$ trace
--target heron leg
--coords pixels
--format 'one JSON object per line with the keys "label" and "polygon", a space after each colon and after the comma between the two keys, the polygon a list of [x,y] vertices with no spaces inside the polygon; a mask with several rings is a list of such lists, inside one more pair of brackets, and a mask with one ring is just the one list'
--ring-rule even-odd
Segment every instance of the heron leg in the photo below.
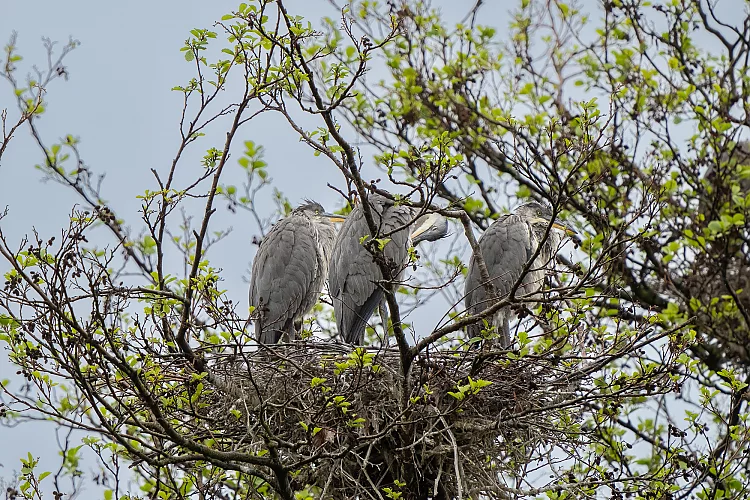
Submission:
{"label": "heron leg", "polygon": [[301,332],[302,328],[303,321],[301,318],[295,320],[291,322],[290,327],[288,331],[288,341],[290,342],[296,340],[299,332]]}
{"label": "heron leg", "polygon": [[272,345],[278,343],[282,336],[283,331],[277,328],[273,328],[272,326],[268,326],[262,325],[261,321],[256,321],[256,337],[260,344],[268,345]]}
{"label": "heron leg", "polygon": [[384,338],[383,336],[384,343],[388,338],[388,312],[385,299],[384,299],[379,302],[378,306],[378,310],[381,321],[383,328],[384,334],[383,332]]}
{"label": "heron leg", "polygon": [[503,318],[501,336],[501,347],[504,349],[509,349],[511,346],[511,340],[509,324],[509,315],[505,314]]}

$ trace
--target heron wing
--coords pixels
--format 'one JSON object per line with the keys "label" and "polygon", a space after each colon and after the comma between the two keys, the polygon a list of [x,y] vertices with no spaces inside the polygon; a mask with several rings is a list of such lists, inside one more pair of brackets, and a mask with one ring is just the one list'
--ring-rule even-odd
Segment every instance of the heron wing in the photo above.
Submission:
{"label": "heron wing", "polygon": [[[364,341],[364,334],[367,323],[384,294],[377,282],[383,278],[380,268],[374,260],[372,255],[362,244],[362,238],[371,234],[361,206],[358,205],[347,218],[340,231],[333,251],[329,272],[329,285],[339,332],[345,341],[357,345],[362,345]],[[375,222],[379,224],[379,234],[386,234],[410,222],[413,213],[409,207],[395,206],[388,199],[372,194],[370,201]],[[387,242],[383,250],[385,257],[400,266],[406,261],[409,230],[405,229],[389,236],[391,241]]]}
{"label": "heron wing", "polygon": [[256,334],[260,343],[274,343],[278,341],[283,331],[292,331],[294,319],[300,319],[307,311],[301,310],[305,298],[308,294],[313,283],[317,261],[317,251],[313,229],[305,218],[292,215],[277,223],[262,241],[253,263],[249,300],[251,305],[261,309],[262,321],[256,321]]}
{"label": "heron wing", "polygon": [[[527,261],[534,253],[533,243],[528,225],[516,215],[506,215],[493,223],[484,233],[479,240],[478,244],[489,274],[491,282],[498,297],[502,297],[509,293],[514,283],[518,280]],[[481,280],[479,268],[472,254],[465,286],[465,303],[467,311],[471,314],[475,314],[491,306],[484,284]],[[468,330],[471,336],[477,335],[479,326],[475,325]]]}

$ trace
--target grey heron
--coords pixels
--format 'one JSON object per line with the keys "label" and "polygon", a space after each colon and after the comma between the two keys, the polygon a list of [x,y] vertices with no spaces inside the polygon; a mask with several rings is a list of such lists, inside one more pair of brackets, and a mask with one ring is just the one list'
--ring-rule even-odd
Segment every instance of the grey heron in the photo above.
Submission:
{"label": "grey heron", "polygon": [[[501,216],[484,232],[478,242],[479,249],[487,269],[496,299],[501,299],[508,295],[516,282],[521,278],[521,283],[515,294],[519,297],[536,295],[543,287],[545,275],[545,268],[554,257],[564,234],[575,234],[570,228],[553,218],[551,209],[537,202],[529,202],[517,207],[514,213]],[[474,255],[472,255],[465,284],[465,305],[468,313],[474,315],[491,306],[493,301],[480,277],[480,271]],[[509,324],[514,315],[509,307],[503,307],[487,319],[490,326],[497,328],[501,336],[502,348],[508,348],[511,344]],[[482,321],[469,326],[467,330],[470,338],[478,337],[482,328]],[[533,256],[540,244],[542,248],[525,275],[521,276],[528,261]],[[552,225],[547,240],[543,241],[548,225]]]}
{"label": "grey heron", "polygon": [[336,233],[333,222],[343,221],[345,217],[325,212],[320,204],[312,201],[295,208],[290,215],[276,223],[263,239],[253,262],[249,299],[249,304],[255,308],[255,333],[257,341],[263,344],[277,343],[284,335],[288,341],[294,340],[301,326],[303,318],[317,302],[328,273],[329,260]]}
{"label": "grey heron", "polygon": [[[363,238],[370,236],[370,230],[364,215],[362,204],[358,204],[351,212],[342,226],[332,253],[329,276],[329,288],[339,333],[346,343],[362,346],[367,322],[384,297],[384,291],[378,283],[383,277],[380,268],[369,251],[363,245]],[[385,197],[377,194],[369,194],[369,202],[374,220],[378,227],[377,237],[386,236],[390,239],[383,248],[383,255],[399,272],[393,279],[399,278],[407,262],[409,247],[417,245],[421,241],[432,241],[442,238],[447,234],[448,224],[446,219],[438,214],[432,213],[422,215],[411,226],[406,227],[419,213],[417,209],[397,204]]]}

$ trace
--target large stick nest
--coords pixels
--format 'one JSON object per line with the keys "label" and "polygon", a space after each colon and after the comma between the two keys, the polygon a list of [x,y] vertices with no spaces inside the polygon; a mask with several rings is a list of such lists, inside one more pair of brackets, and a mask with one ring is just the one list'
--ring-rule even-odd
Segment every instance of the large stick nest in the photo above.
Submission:
{"label": "large stick nest", "polygon": [[[319,488],[335,498],[350,498],[387,487],[397,490],[399,482],[407,483],[410,494],[400,498],[435,496],[442,499],[496,488],[501,474],[512,471],[510,454],[559,440],[566,429],[559,429],[554,409],[575,392],[552,359],[480,359],[481,355],[425,354],[415,359],[408,381],[403,376],[398,352],[392,350],[364,351],[329,344],[303,343],[220,357],[212,361],[215,387],[204,415],[212,419],[224,440],[235,443],[235,450],[261,454],[272,452],[292,468],[296,488]],[[363,497],[379,497],[374,492]]]}

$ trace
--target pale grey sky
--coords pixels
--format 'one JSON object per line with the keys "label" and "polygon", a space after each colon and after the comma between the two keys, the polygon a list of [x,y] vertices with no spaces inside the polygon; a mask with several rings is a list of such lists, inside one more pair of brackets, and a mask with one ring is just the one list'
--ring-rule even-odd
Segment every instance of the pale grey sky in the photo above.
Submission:
{"label": "pale grey sky", "polygon": [[[46,57],[40,38],[45,37],[64,43],[71,36],[82,44],[64,60],[70,74],[69,81],[57,80],[49,87],[47,112],[37,123],[48,142],[70,134],[80,138],[83,158],[95,173],[106,173],[103,194],[117,214],[139,230],[139,201],[135,196],[154,186],[150,168],[165,172],[178,144],[178,124],[183,95],[169,90],[193,77],[193,65],[187,64],[179,50],[192,27],[208,27],[240,2],[211,2],[191,0],[108,2],[89,0],[39,0],[35,2],[5,2],[0,19],[0,42],[4,46],[13,31],[18,32],[17,49],[24,58],[18,73],[23,76],[33,63],[44,66]],[[2,228],[11,241],[18,241],[34,226],[45,238],[60,233],[77,198],[55,183],[40,183],[40,173],[32,167],[41,161],[41,155],[25,129],[20,130],[0,163],[0,204],[11,208],[8,217],[2,221]],[[312,197],[332,209],[339,196],[325,186],[328,181],[341,184],[335,167],[322,157],[314,157],[279,116],[266,115],[244,127],[239,141],[250,139],[264,146],[273,182],[295,204],[305,197]],[[212,264],[224,267],[224,285],[235,300],[246,306],[246,283],[242,281],[256,248],[249,243],[256,227],[245,213],[234,215],[220,209],[213,221],[216,228],[233,226],[235,231],[212,256]],[[48,470],[59,464],[52,425],[36,424],[10,429],[0,427],[0,479],[20,468],[19,458],[29,452],[42,459],[40,470]],[[288,0],[289,11],[301,13],[315,24],[324,15],[337,15],[326,0]],[[208,140],[194,147],[185,159],[186,168],[196,168],[206,148],[222,141],[225,130],[218,127],[210,130]],[[459,19],[475,3],[444,0],[433,4],[440,5],[449,19]],[[491,24],[504,25],[506,4],[499,2],[482,10]],[[15,110],[12,92],[5,81],[0,81],[0,108]],[[0,375],[3,379],[16,370],[8,364],[6,352],[0,352]],[[414,319],[428,328],[434,327],[436,313],[444,307]],[[86,475],[95,468],[94,462],[83,466]],[[272,213],[270,205],[263,215]]]}
{"label": "pale grey sky", "polygon": [[[82,43],[65,61],[70,74],[70,81],[56,80],[49,90],[47,112],[38,123],[46,138],[51,141],[70,133],[79,137],[85,161],[96,173],[107,173],[102,192],[118,215],[138,229],[139,223],[137,195],[153,184],[150,168],[165,172],[178,144],[178,122],[183,96],[169,89],[190,79],[194,67],[186,62],[179,50],[192,27],[207,27],[240,3],[182,0],[112,2],[89,0],[44,0],[17,2],[6,0],[0,7],[0,44],[5,44],[13,31],[18,31],[18,49],[25,59],[20,72],[25,73],[31,63],[44,64],[45,53],[40,40],[44,36],[64,43],[71,35]],[[0,164],[0,206],[9,205],[10,213],[0,224],[11,241],[17,241],[34,226],[45,238],[60,233],[77,198],[56,184],[39,182],[40,174],[32,167],[42,159],[24,128],[20,130]],[[266,115],[244,127],[239,141],[251,139],[264,147],[273,183],[296,204],[304,197],[313,197],[328,208],[335,208],[338,196],[326,187],[327,181],[341,184],[335,167],[302,144],[279,116]],[[246,282],[242,281],[256,249],[249,242],[255,230],[254,223],[242,211],[235,216],[221,209],[213,219],[216,228],[231,226],[236,230],[211,256],[213,264],[224,268],[224,287],[243,308],[247,304]],[[0,428],[0,478],[7,477],[20,468],[19,458],[29,452],[42,459],[41,471],[58,466],[53,426],[38,423],[13,429]],[[288,0],[289,11],[301,13],[315,24],[322,15],[337,15],[326,0]],[[478,22],[504,28],[507,24],[506,10],[516,3],[485,0]],[[216,126],[207,140],[194,147],[185,159],[186,171],[196,167],[204,149],[223,140],[224,129]],[[442,8],[448,19],[457,20],[474,5],[475,0],[442,0],[433,2]],[[446,307],[432,304],[413,318],[428,330]],[[11,91],[5,82],[0,80],[0,108],[15,109]],[[5,352],[0,352],[0,379],[15,370],[9,365]],[[741,1],[720,3],[727,13],[740,9]],[[90,460],[82,467],[87,476],[97,465]],[[585,0],[583,4],[589,6],[596,0]],[[269,206],[263,216],[274,210]]]}

